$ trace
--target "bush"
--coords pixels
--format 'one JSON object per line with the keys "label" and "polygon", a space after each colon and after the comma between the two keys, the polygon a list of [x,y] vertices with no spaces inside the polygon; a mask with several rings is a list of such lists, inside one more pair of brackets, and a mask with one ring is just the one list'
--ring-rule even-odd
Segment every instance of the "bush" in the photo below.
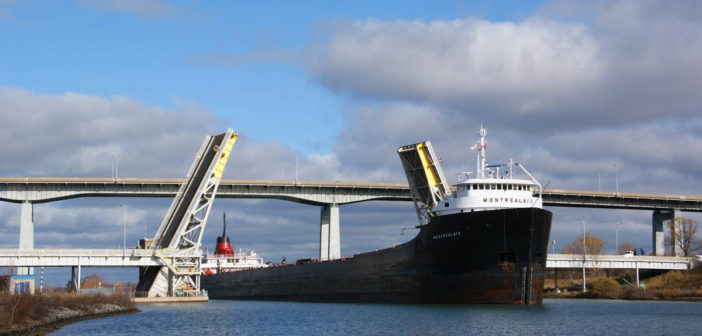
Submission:
{"label": "bush", "polygon": [[590,293],[598,297],[609,298],[618,298],[621,292],[620,286],[615,280],[607,278],[598,278],[590,283]]}

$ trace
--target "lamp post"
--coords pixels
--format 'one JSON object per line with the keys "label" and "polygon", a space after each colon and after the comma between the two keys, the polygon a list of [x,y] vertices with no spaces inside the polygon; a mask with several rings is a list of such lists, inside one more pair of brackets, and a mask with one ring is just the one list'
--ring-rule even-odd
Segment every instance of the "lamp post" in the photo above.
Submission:
{"label": "lamp post", "polygon": [[555,254],[555,246],[556,242],[555,238],[552,242],[552,254]]}
{"label": "lamp post", "polygon": [[623,222],[620,222],[620,223],[616,225],[615,232],[615,239],[616,249],[615,254],[620,254],[620,252],[618,246],[618,228],[623,225]]}
{"label": "lamp post", "polygon": [[614,163],[615,169],[615,185],[617,195],[619,193],[618,184],[618,167],[616,163]]}
{"label": "lamp post", "polygon": [[586,292],[587,291],[586,286],[586,273],[585,269],[586,253],[586,240],[585,227],[585,223],[583,219],[581,219],[581,221],[583,232],[583,250],[582,271],[582,284],[583,282],[582,288],[582,292]]}
{"label": "lamp post", "polygon": [[126,254],[126,225],[127,221],[126,212],[126,208],[124,205],[120,205],[123,211],[123,247],[122,245],[123,253],[123,258]]}
{"label": "lamp post", "polygon": [[109,154],[111,155],[112,163],[112,170],[113,178],[115,181],[118,177],[118,161],[117,157],[113,154]]}

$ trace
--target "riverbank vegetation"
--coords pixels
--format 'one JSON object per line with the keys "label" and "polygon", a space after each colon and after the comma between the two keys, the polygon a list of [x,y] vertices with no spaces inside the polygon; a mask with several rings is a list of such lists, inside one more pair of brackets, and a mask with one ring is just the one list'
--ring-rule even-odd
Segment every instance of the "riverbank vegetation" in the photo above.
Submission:
{"label": "riverbank vegetation", "polygon": [[123,295],[94,295],[63,293],[53,293],[32,295],[26,294],[13,295],[6,293],[0,293],[0,335],[40,335],[59,328],[63,325],[81,320],[138,311],[130,298]]}
{"label": "riverbank vegetation", "polygon": [[702,267],[688,271],[646,272],[641,273],[640,283],[644,285],[636,287],[635,281],[631,281],[632,277],[631,272],[623,271],[588,277],[586,283],[587,292],[581,292],[582,280],[577,278],[579,271],[563,272],[563,277],[559,276],[559,291],[555,291],[555,283],[554,279],[547,276],[545,283],[545,296],[552,298],[601,298],[647,300],[679,300],[702,301]]}

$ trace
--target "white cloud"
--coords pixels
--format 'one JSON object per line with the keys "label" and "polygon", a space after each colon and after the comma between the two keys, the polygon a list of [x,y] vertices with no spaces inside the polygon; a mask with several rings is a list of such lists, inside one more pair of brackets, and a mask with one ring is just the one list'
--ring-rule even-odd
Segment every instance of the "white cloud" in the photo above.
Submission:
{"label": "white cloud", "polygon": [[600,57],[599,44],[591,35],[587,26],[576,23],[565,23],[543,19],[533,19],[517,23],[467,19],[463,20],[423,22],[419,21],[400,21],[386,22],[374,20],[353,22],[332,33],[325,45],[316,45],[308,66],[321,82],[334,89],[357,95],[390,99],[429,102],[442,105],[467,107],[482,105],[495,111],[502,117],[539,114],[541,110],[557,101],[568,101],[572,98],[567,94],[574,91],[591,90],[601,79],[604,66]]}
{"label": "white cloud", "polygon": [[152,106],[124,97],[107,98],[73,93],[57,95],[42,94],[16,88],[0,88],[0,124],[7,125],[4,132],[0,133],[0,154],[5,159],[0,162],[0,176],[111,176],[112,155],[118,160],[120,176],[148,176],[181,177],[187,169],[189,158],[194,153],[206,133],[222,132],[212,127],[215,119],[210,112],[196,106],[182,106],[172,111]]}
{"label": "white cloud", "polygon": [[595,4],[565,3],[578,9],[585,8],[586,17],[578,20],[558,20],[557,14],[575,10],[548,10],[519,22],[497,22],[469,19],[446,21],[382,21],[370,19],[365,21],[339,22],[326,40],[310,47],[308,70],[322,83],[330,88],[353,96],[393,102],[400,101],[427,104],[472,115],[485,122],[493,122],[545,132],[557,129],[623,125],[666,117],[685,118],[698,114],[702,99],[699,93],[702,80],[702,35],[702,26],[697,22],[702,12],[695,2],[677,2],[673,5],[650,2],[615,1]]}

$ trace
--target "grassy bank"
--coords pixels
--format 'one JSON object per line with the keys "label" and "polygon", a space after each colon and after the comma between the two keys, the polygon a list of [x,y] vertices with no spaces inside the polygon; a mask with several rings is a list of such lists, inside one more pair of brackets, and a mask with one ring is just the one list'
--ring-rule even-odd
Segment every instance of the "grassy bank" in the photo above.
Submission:
{"label": "grassy bank", "polygon": [[562,288],[560,293],[556,293],[552,285],[553,281],[547,282],[545,290],[545,296],[551,298],[600,298],[623,299],[652,300],[673,300],[702,301],[702,267],[688,271],[671,271],[645,278],[641,278],[644,288],[637,288],[624,277],[606,277],[588,278],[587,283],[588,292],[584,293],[580,292],[580,284],[569,282],[569,286]]}
{"label": "grassy bank", "polygon": [[42,335],[67,324],[86,319],[101,317],[137,311],[130,298],[120,295],[80,295],[64,293],[55,293],[39,295],[11,295],[4,293],[0,295],[0,335]]}

